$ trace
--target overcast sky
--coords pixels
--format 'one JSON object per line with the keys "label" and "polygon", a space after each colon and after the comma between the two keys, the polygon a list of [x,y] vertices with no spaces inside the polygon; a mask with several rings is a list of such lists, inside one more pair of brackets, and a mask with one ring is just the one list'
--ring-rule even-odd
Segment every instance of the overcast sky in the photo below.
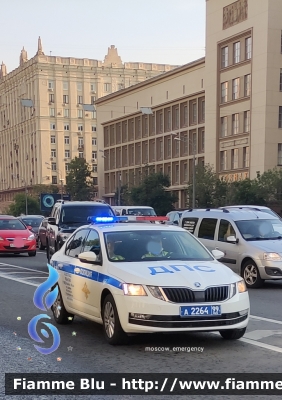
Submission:
{"label": "overcast sky", "polygon": [[103,61],[109,47],[115,44],[123,62],[143,62],[182,65],[205,55],[205,0],[79,0],[2,0],[0,16],[0,62],[4,61],[9,72],[18,67],[20,51],[24,45],[30,59],[37,52],[37,38],[41,36],[44,51],[46,55],[54,55],[68,57],[96,59]]}

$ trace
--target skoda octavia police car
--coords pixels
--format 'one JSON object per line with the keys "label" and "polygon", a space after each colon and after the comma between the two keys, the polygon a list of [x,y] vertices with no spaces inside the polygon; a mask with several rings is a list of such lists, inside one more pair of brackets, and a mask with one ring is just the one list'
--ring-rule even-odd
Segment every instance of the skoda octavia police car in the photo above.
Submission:
{"label": "skoda octavia police car", "polygon": [[199,331],[219,331],[223,339],[240,339],[244,334],[248,323],[250,309],[248,293],[243,279],[217,260],[224,254],[216,249],[211,253],[191,234],[182,228],[168,225],[151,225],[136,223],[122,223],[127,217],[97,217],[92,224],[78,228],[59,251],[54,254],[50,263],[59,273],[58,296],[52,307],[53,315],[58,324],[72,323],[74,314],[102,324],[106,339],[111,344],[123,343],[128,334],[137,333]]}

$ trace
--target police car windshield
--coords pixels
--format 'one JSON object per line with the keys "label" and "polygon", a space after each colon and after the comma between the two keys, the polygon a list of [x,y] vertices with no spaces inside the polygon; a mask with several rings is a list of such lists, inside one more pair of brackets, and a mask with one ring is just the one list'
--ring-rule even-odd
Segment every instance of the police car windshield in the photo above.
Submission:
{"label": "police car windshield", "polygon": [[175,231],[162,231],[150,229],[151,230],[140,230],[124,231],[104,233],[104,236],[109,260],[113,262],[142,262],[167,259],[172,260],[210,261],[214,259],[207,250],[191,235],[187,232]]}
{"label": "police car windshield", "polygon": [[60,225],[73,225],[77,226],[81,225],[88,224],[88,217],[110,216],[114,216],[114,215],[110,207],[104,206],[96,206],[98,205],[92,206],[78,205],[70,206],[68,205],[67,207],[63,207],[60,218]]}
{"label": "police car windshield", "polygon": [[282,239],[282,222],[278,219],[272,219],[268,220],[262,219],[256,219],[254,220],[248,220],[236,221],[236,224],[240,232],[244,239],[248,241],[271,240],[278,240]]}
{"label": "police car windshield", "polygon": [[156,214],[154,210],[152,209],[138,208],[134,208],[136,209],[128,209],[126,214],[124,215],[141,216],[156,216]]}

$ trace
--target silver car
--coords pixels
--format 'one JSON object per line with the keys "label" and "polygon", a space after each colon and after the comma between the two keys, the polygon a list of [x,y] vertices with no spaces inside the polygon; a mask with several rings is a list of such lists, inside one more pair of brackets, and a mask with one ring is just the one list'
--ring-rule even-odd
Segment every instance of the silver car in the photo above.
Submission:
{"label": "silver car", "polygon": [[249,288],[257,288],[263,285],[264,280],[273,280],[282,279],[282,224],[281,220],[273,216],[262,211],[252,209],[226,208],[227,209],[188,210],[183,213],[179,225],[193,233],[210,251],[217,249],[223,252],[224,256],[220,261],[229,267],[235,272],[243,277],[246,283]]}

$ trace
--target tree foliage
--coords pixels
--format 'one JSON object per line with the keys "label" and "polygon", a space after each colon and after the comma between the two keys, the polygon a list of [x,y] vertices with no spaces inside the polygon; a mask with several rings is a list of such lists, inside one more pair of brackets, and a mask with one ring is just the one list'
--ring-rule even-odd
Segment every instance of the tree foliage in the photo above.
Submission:
{"label": "tree foliage", "polygon": [[129,201],[130,201],[132,205],[147,206],[152,206],[158,215],[166,215],[170,211],[174,209],[173,204],[178,201],[178,196],[174,194],[167,190],[170,186],[170,180],[168,176],[161,173],[152,172],[144,177],[140,185],[131,188],[130,197]]}
{"label": "tree foliage", "polygon": [[91,200],[93,197],[94,190],[93,181],[91,177],[91,170],[89,165],[85,159],[76,157],[69,163],[69,169],[68,174],[66,178],[66,188],[67,192],[71,197],[72,200],[82,201]]}
{"label": "tree foliage", "polygon": [[[26,200],[25,193],[18,193],[20,194],[16,194],[14,198],[14,202],[8,207],[6,211],[8,215],[19,216],[26,213]],[[29,195],[27,195],[27,199],[28,213],[30,215],[34,214],[36,215],[41,215],[39,200],[38,200],[34,198]]]}

